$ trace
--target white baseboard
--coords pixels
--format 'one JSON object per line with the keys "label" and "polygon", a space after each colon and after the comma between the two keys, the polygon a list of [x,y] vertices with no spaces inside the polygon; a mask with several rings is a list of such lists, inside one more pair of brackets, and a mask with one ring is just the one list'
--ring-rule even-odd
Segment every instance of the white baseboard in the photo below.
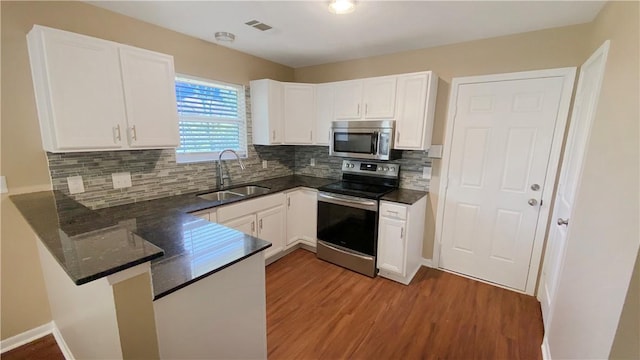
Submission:
{"label": "white baseboard", "polygon": [[426,259],[422,258],[422,260],[421,265],[429,268],[433,268],[434,267],[433,264],[432,259]]}
{"label": "white baseboard", "polygon": [[55,326],[53,322],[50,322],[45,324],[16,335],[0,342],[0,351],[3,353],[21,346],[52,333]]}
{"label": "white baseboard", "polygon": [[548,339],[545,335],[543,338],[543,342],[541,346],[541,348],[542,356],[543,360],[552,360],[551,356],[548,341]]}
{"label": "white baseboard", "polygon": [[58,345],[66,360],[73,360],[75,359],[70,350],[58,328],[55,324],[55,322],[51,322],[53,323],[53,329],[52,333]]}

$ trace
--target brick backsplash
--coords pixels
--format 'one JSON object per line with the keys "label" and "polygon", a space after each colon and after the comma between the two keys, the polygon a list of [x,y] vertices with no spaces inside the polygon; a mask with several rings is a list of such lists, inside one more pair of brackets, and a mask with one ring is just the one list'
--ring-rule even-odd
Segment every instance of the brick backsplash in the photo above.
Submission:
{"label": "brick backsplash", "polygon": [[[135,150],[69,153],[47,153],[53,188],[69,195],[67,184],[67,177],[79,175],[83,177],[85,192],[69,196],[90,208],[95,209],[193,192],[209,190],[217,187],[217,161],[182,164],[176,162],[175,150],[171,149],[161,150]],[[237,184],[296,174],[339,179],[342,158],[328,156],[328,146],[260,146],[252,144],[252,127],[248,86],[246,90],[248,158],[243,160],[247,169],[241,170],[236,160],[223,161],[223,167],[230,176],[231,184]],[[421,178],[423,166],[432,166],[425,152],[413,151],[403,151],[402,159],[395,161],[401,163],[401,187],[405,188],[428,191],[429,181]],[[111,173],[131,172],[132,186],[127,188],[113,189]],[[262,169],[262,160],[267,160],[268,168]],[[315,158],[316,166],[310,166],[310,158]]]}

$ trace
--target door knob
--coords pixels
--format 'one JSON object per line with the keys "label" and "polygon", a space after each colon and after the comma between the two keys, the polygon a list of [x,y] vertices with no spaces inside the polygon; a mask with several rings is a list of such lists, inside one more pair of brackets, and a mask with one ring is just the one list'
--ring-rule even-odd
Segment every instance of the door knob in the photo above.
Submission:
{"label": "door knob", "polygon": [[531,190],[536,191],[540,190],[540,185],[538,184],[532,184],[531,186]]}
{"label": "door knob", "polygon": [[531,206],[535,206],[539,203],[538,202],[537,200],[532,198],[533,199],[529,199],[528,202],[528,204]]}
{"label": "door knob", "polygon": [[567,226],[569,222],[569,219],[565,219],[559,218],[558,217],[557,224],[560,226],[565,225],[563,226]]}

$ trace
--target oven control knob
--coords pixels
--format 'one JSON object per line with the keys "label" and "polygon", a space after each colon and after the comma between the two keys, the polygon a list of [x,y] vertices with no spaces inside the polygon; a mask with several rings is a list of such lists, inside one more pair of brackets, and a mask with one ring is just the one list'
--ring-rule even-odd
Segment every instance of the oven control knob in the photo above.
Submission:
{"label": "oven control knob", "polygon": [[391,172],[392,171],[395,171],[395,167],[391,166],[393,167],[390,167]]}
{"label": "oven control knob", "polygon": [[384,171],[387,172],[385,171],[389,171],[389,167],[384,167]]}
{"label": "oven control knob", "polygon": [[382,171],[383,169],[383,168],[379,166],[378,168],[377,166],[377,171]]}
{"label": "oven control knob", "polygon": [[354,164],[349,164],[350,169],[351,168],[354,168]]}

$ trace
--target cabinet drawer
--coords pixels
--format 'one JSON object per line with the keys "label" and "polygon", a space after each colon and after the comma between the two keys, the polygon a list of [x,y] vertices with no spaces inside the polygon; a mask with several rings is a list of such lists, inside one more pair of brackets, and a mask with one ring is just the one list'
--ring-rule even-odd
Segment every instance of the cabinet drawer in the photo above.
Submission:
{"label": "cabinet drawer", "polygon": [[404,206],[391,203],[381,202],[380,207],[380,216],[392,218],[403,219],[403,220],[407,218],[407,208]]}

